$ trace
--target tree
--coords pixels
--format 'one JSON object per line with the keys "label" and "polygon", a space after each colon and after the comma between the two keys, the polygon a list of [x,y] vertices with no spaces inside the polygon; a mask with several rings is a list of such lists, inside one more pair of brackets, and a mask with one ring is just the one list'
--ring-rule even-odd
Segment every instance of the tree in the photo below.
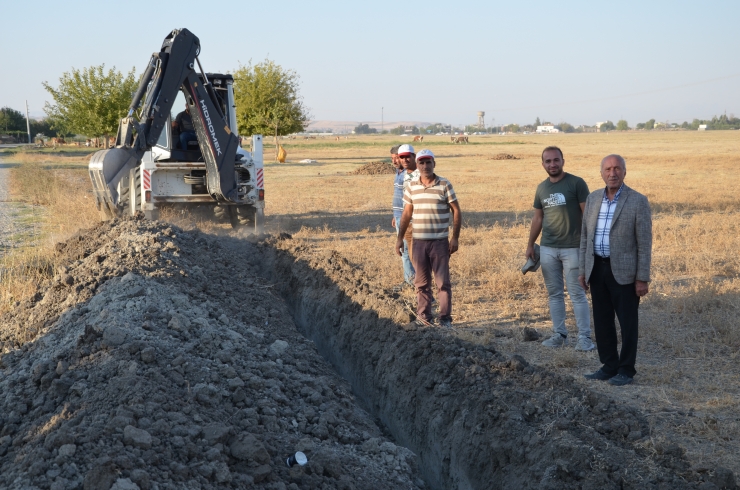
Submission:
{"label": "tree", "polygon": [[403,125],[400,125],[390,130],[390,133],[395,135],[399,135],[404,134],[405,128]]}
{"label": "tree", "polygon": [[615,125],[610,121],[608,121],[600,125],[599,130],[603,132],[606,131],[615,130]]}
{"label": "tree", "polygon": [[374,128],[370,128],[368,124],[361,124],[357,126],[354,129],[355,134],[376,134],[378,130]]}
{"label": "tree", "polygon": [[650,130],[654,129],[655,125],[655,119],[649,119],[645,124],[644,128],[648,130]]}
{"label": "tree", "polygon": [[535,129],[539,126],[541,126],[542,125],[539,117],[537,117],[535,122],[534,125]]}
{"label": "tree", "polygon": [[72,133],[94,137],[103,136],[107,137],[116,133],[121,118],[125,116],[138,83],[133,69],[125,76],[114,68],[104,72],[104,64],[79,70],[72,68],[71,72],[63,74],[58,87],[54,88],[47,82],[43,82],[43,86],[52,96],[54,104],[46,103],[44,109],[51,127],[59,134]]}
{"label": "tree", "polygon": [[299,93],[299,75],[294,71],[284,69],[273,61],[268,59],[254,65],[241,66],[234,73],[234,92],[237,109],[237,120],[239,132],[244,135],[257,134],[271,134],[275,136],[276,156],[279,149],[278,136],[304,131],[310,121],[310,116]]}
{"label": "tree", "polygon": [[26,118],[21,112],[9,107],[4,107],[0,109],[0,131],[7,133],[10,131],[26,131]]}
{"label": "tree", "polygon": [[575,128],[570,124],[566,122],[563,122],[556,126],[554,126],[558,129],[563,132],[567,133],[571,133],[575,132]]}
{"label": "tree", "polygon": [[621,131],[625,131],[630,129],[626,120],[619,120],[617,124],[616,129]]}
{"label": "tree", "polygon": [[37,120],[31,119],[30,124],[31,134],[36,136],[41,135],[48,137],[54,137],[56,133],[54,131],[51,127],[50,123],[47,119]]}

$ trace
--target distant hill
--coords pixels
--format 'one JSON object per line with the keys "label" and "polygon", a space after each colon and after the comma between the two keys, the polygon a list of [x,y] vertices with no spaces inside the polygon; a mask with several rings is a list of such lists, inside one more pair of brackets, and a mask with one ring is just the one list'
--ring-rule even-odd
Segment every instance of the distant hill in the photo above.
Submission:
{"label": "distant hill", "polygon": [[[351,133],[354,128],[361,124],[367,124],[381,132],[381,121],[345,121],[323,120],[315,120],[310,123],[308,127],[308,131],[330,130],[335,133]],[[386,131],[401,125],[408,126],[413,126],[413,125],[425,127],[435,123],[430,122],[414,121],[385,121],[382,126]]]}

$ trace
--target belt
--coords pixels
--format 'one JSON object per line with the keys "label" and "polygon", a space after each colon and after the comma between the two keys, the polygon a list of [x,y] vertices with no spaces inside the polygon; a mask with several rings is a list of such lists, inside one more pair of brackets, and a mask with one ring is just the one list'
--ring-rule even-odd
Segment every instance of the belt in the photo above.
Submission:
{"label": "belt", "polygon": [[597,262],[602,262],[609,263],[610,261],[610,257],[602,257],[595,254],[594,255],[594,261]]}

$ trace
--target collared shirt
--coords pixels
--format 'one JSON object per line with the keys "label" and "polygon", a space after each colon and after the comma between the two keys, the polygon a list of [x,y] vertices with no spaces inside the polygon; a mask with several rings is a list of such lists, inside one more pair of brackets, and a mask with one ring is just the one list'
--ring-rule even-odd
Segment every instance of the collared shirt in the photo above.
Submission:
{"label": "collared shirt", "polygon": [[400,169],[397,173],[395,177],[394,184],[394,192],[392,204],[392,208],[394,217],[398,220],[401,216],[403,212],[404,205],[403,201],[404,181],[406,173],[405,169]]}
{"label": "collared shirt", "polygon": [[609,201],[607,194],[607,189],[605,188],[597,220],[594,237],[594,253],[599,256],[605,258],[610,257],[610,247],[609,236],[613,217],[617,204],[619,198],[624,185],[622,183],[616,194],[613,201]]}
{"label": "collared shirt", "polygon": [[420,176],[420,172],[418,168],[410,173],[404,170],[404,179],[403,184],[404,190],[412,180],[419,180]]}
{"label": "collared shirt", "polygon": [[409,182],[404,191],[404,203],[413,205],[413,239],[430,240],[444,239],[448,237],[452,214],[450,204],[457,199],[451,184],[447,179],[435,175],[435,179],[431,185],[425,186],[419,178]]}

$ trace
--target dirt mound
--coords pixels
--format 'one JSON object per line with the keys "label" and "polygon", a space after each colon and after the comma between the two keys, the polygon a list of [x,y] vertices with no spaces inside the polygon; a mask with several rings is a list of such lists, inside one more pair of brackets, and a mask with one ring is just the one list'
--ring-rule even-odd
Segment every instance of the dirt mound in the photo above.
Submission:
{"label": "dirt mound", "polygon": [[389,163],[381,161],[376,161],[364,165],[351,173],[353,175],[372,175],[395,174],[397,173],[397,170]]}
{"label": "dirt mound", "polygon": [[[354,401],[350,386],[333,372],[312,343],[297,332],[284,302],[273,291],[273,286],[258,277],[252,264],[260,261],[258,249],[244,240],[218,238],[142,221],[126,220],[85,233],[57,247],[65,265],[33,300],[23,303],[0,321],[4,333],[0,372],[0,488],[98,489],[267,488],[414,488],[419,481],[415,454],[388,441],[370,417]],[[284,460],[298,449],[308,454],[309,464],[288,468]],[[26,324],[30,342],[22,344]]]}
{"label": "dirt mound", "polygon": [[[37,295],[0,319],[3,345],[0,367],[0,487],[70,489],[291,488],[412,488],[429,486],[436,489],[521,488],[695,488],[704,482],[730,481],[734,476],[722,470],[692,470],[681,446],[653,446],[646,417],[634,409],[574,384],[571,380],[483,346],[470,344],[437,329],[403,331],[398,324],[408,320],[394,293],[373,282],[363,270],[332,251],[317,250],[283,237],[243,239],[184,231],[173,226],[130,219],[102,225],[57,246],[63,265]],[[309,464],[288,468],[284,460],[298,449],[308,454]]]}
{"label": "dirt mound", "polygon": [[513,155],[504,153],[502,153],[489,157],[489,160],[515,160],[519,159],[519,158]]}

